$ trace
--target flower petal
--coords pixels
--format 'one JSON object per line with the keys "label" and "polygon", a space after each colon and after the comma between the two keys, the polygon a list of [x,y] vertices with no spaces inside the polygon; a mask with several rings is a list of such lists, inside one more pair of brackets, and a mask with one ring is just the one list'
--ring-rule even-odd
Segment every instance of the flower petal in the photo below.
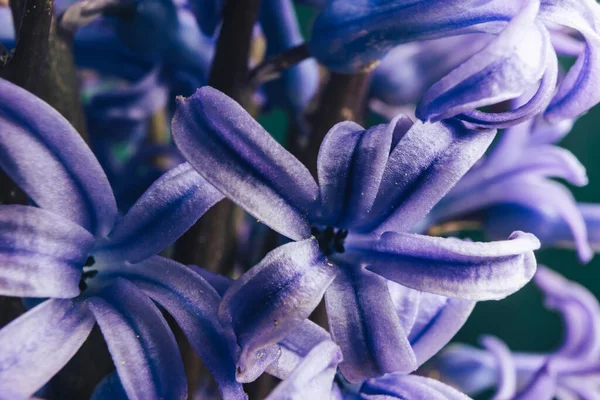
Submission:
{"label": "flower petal", "polygon": [[318,188],[308,170],[293,156],[280,145],[237,103],[222,93],[210,87],[203,87],[188,99],[179,98],[177,108],[172,125],[174,139],[184,156],[200,174],[227,196],[251,214],[278,232],[295,240],[305,239],[311,235],[307,217],[317,200]]}
{"label": "flower petal", "polygon": [[585,40],[584,50],[580,53],[575,64],[570,69],[567,75],[560,85],[557,92],[545,113],[545,117],[551,121],[557,121],[578,116],[592,107],[600,101],[600,94],[594,88],[600,85],[600,36],[597,31],[600,24],[600,10],[597,3],[593,1],[554,0],[556,1],[543,1],[540,10],[539,19],[548,25],[557,24],[571,28],[579,32]]}
{"label": "flower petal", "polygon": [[333,382],[337,367],[342,358],[341,352],[338,346],[332,341],[324,341],[313,348],[295,370],[267,396],[266,400],[310,399],[328,398],[333,386]]}
{"label": "flower petal", "polygon": [[566,279],[548,268],[540,266],[534,278],[537,286],[544,292],[546,306],[560,312],[564,321],[565,331],[563,343],[560,349],[555,352],[555,356],[562,356],[571,358],[575,360],[597,360],[600,356],[600,310],[600,305],[594,295],[581,285]]}
{"label": "flower petal", "polygon": [[312,349],[319,344],[325,341],[331,341],[331,337],[329,333],[318,325],[309,320],[305,320],[293,331],[281,341],[278,344],[281,351],[280,357],[268,366],[266,370],[268,373],[280,379],[286,379],[301,363]]}
{"label": "flower petal", "polygon": [[396,231],[407,231],[424,217],[434,205],[438,202],[484,153],[494,136],[495,130],[469,130],[462,123],[455,120],[450,120],[433,124],[416,122],[400,140],[390,154],[382,179],[378,194],[369,216],[363,219],[362,231],[371,231],[375,225],[379,233],[389,230]]}
{"label": "flower petal", "polygon": [[28,397],[32,395],[53,377],[76,353],[88,336],[94,325],[94,318],[85,305],[79,301],[50,299],[35,307],[10,323],[0,330],[0,393],[12,393],[16,396]]}
{"label": "flower petal", "polygon": [[483,209],[482,204],[476,204],[477,201],[501,205],[511,205],[510,209],[506,207],[493,207],[486,215],[485,227],[489,235],[493,238],[504,236],[509,232],[515,229],[524,229],[538,236],[544,246],[560,245],[566,236],[576,245],[580,260],[586,262],[590,260],[593,254],[588,242],[586,223],[578,208],[572,195],[566,187],[554,181],[538,179],[521,179],[517,178],[498,185],[492,185],[479,193],[476,201],[473,196],[464,199],[462,204],[454,203],[452,213],[459,212],[459,208],[465,207],[471,211]]}
{"label": "flower petal", "polygon": [[283,339],[303,322],[317,306],[327,288],[333,280],[338,271],[336,266],[328,262],[321,252],[316,239],[309,239],[300,242],[283,245],[270,252],[263,260],[235,281],[226,292],[219,308],[219,318],[225,326],[232,326],[242,351],[238,364],[238,380],[245,380],[244,375],[254,361],[249,357],[258,351],[273,345]]}
{"label": "flower petal", "polygon": [[[534,22],[539,6],[538,2],[532,1],[512,20],[492,42],[428,89],[417,107],[416,114],[419,119],[426,121],[438,121],[485,106],[516,98],[535,87],[542,77],[549,61],[547,46],[551,46],[548,34],[543,26]],[[551,93],[554,89],[555,82],[551,82],[546,88],[545,103],[537,111],[542,111],[550,100]],[[555,59],[550,61],[556,63]]]}
{"label": "flower petal", "polygon": [[394,303],[394,307],[399,318],[407,315],[412,315],[412,321],[404,325],[412,349],[415,354],[418,365],[421,365],[438,352],[450,341],[466,321],[475,305],[474,301],[450,298],[429,293],[421,292],[399,285],[394,282],[388,281],[388,287]]}
{"label": "flower petal", "polygon": [[367,269],[395,282],[420,291],[470,300],[484,300],[501,299],[521,288],[532,278],[536,268],[536,263],[533,251],[539,248],[539,242],[533,235],[517,231],[512,234],[508,240],[485,243],[468,242],[454,238],[443,238],[404,233],[386,232],[378,239],[350,235],[346,240],[347,257],[356,256]]}
{"label": "flower petal", "polygon": [[329,2],[313,26],[312,37],[309,44],[311,52],[322,64],[335,71],[349,73],[364,69],[380,59],[395,45],[418,40],[424,40],[475,32],[498,32],[521,8],[521,2],[491,0],[483,2],[479,1],[445,1],[441,4],[424,0],[409,1],[405,0],[368,0],[357,3],[344,0],[334,0]]}
{"label": "flower petal", "polygon": [[[351,226],[353,221],[363,216],[369,212],[375,200],[390,151],[393,136],[396,125],[396,120],[388,124],[378,125],[367,130],[352,122],[343,122],[334,126],[325,137],[319,151],[318,164],[319,185],[321,197],[321,209],[323,213],[319,222],[328,225],[343,227]],[[403,116],[399,120],[412,123],[407,117]],[[399,129],[405,127],[400,122]]]}
{"label": "flower petal", "polygon": [[220,192],[213,187],[187,163],[183,163],[161,176],[141,197],[123,218],[117,224],[109,237],[108,242],[101,251],[109,252],[109,256],[135,263],[154,255],[171,244],[193,225],[205,212],[224,197]]}
{"label": "flower petal", "polygon": [[[275,97],[269,101],[279,105],[284,104],[290,107],[293,112],[301,113],[311,100],[318,90],[320,77],[318,65],[314,59],[308,59],[286,69],[281,74],[281,78],[266,85],[269,97]],[[293,2],[289,0],[281,0],[279,1],[269,1],[262,4],[260,14],[261,27],[266,37],[267,45],[267,57],[273,56],[285,50],[302,44],[304,40],[301,32]]]}
{"label": "flower petal", "polygon": [[488,351],[493,354],[496,361],[497,389],[492,400],[502,400],[511,398],[516,394],[517,377],[517,373],[512,355],[510,350],[505,343],[494,337],[490,336],[486,336],[481,339],[481,342]]}
{"label": "flower petal", "polygon": [[40,207],[54,212],[81,225],[94,234],[105,235],[111,229],[117,214],[115,199],[105,174],[94,156],[76,131],[59,113],[37,97],[5,80],[0,79],[0,166],[31,198]]}
{"label": "flower petal", "polygon": [[325,297],[330,330],[335,341],[341,347],[344,357],[339,368],[345,378],[351,382],[360,382],[366,379],[394,372],[409,373],[417,369],[417,361],[396,313],[384,279],[370,272],[362,270],[360,266],[340,265],[340,272],[326,292]]}
{"label": "flower petal", "polygon": [[55,214],[35,207],[18,205],[2,205],[0,209],[0,295],[23,297],[41,297],[72,298],[79,294],[79,283],[83,266],[94,243],[93,235],[80,226]]}
{"label": "flower petal", "polygon": [[132,282],[163,307],[175,320],[204,364],[212,374],[220,389],[222,397],[228,399],[247,399],[242,387],[235,379],[236,366],[234,358],[238,350],[233,332],[222,327],[217,316],[218,308],[221,298],[211,285],[192,269],[176,262],[162,257],[153,257],[141,263],[124,267],[113,271],[111,275],[122,277]]}
{"label": "flower petal", "polygon": [[96,296],[89,298],[87,302],[99,325],[113,359],[123,387],[129,398],[142,399],[183,399],[187,397],[187,386],[183,364],[174,336],[159,310],[149,298],[131,283],[119,278],[114,284],[104,289]]}
{"label": "flower petal", "polygon": [[489,352],[468,345],[458,344],[452,344],[446,348],[443,352],[434,359],[434,366],[441,376],[441,380],[455,387],[469,395],[474,396],[495,386],[497,382],[496,365],[494,358]]}
{"label": "flower petal", "polygon": [[362,396],[367,400],[377,400],[381,398],[380,396],[389,396],[390,399],[417,399],[440,400],[468,400],[469,398],[464,394],[453,388],[433,379],[415,375],[389,374],[383,377],[369,380],[362,385],[360,392]]}

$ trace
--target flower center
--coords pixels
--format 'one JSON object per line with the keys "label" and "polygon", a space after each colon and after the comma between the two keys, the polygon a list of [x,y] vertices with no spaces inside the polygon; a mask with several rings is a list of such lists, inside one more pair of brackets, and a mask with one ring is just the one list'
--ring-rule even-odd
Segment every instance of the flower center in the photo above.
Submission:
{"label": "flower center", "polygon": [[91,257],[88,257],[84,265],[84,270],[81,276],[81,278],[79,284],[79,288],[82,292],[86,290],[88,286],[86,282],[87,279],[92,278],[98,274],[98,270],[94,269],[90,269],[86,270],[85,269],[90,267],[94,265],[95,263],[95,259],[93,256],[89,256]]}
{"label": "flower center", "polygon": [[337,229],[331,226],[328,226],[324,229],[312,226],[311,233],[318,241],[321,251],[326,255],[330,255],[334,253],[341,253],[345,252],[344,243],[345,238],[348,236],[348,230],[344,229]]}

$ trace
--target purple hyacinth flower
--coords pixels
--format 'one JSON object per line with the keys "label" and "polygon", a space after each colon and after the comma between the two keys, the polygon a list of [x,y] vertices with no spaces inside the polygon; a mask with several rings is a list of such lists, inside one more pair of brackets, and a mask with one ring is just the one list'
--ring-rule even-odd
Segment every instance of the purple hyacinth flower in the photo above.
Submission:
{"label": "purple hyacinth flower", "polygon": [[[427,90],[418,104],[417,115],[421,120],[436,121],[455,116],[479,126],[506,127],[523,121],[546,109],[545,116],[554,121],[578,116],[600,101],[600,95],[593,90],[598,84],[598,69],[600,42],[600,7],[595,1],[496,1],[444,1],[440,2],[399,0],[393,1],[366,0],[359,2],[344,0],[335,0],[330,2],[315,23],[310,48],[316,58],[330,68],[342,72],[354,72],[374,65],[397,45],[413,42],[421,43],[426,48],[427,40],[474,34],[489,38],[482,41],[483,47],[473,52],[470,45],[466,50],[458,49],[449,58],[455,60],[459,52],[464,58]],[[521,96],[526,93],[533,94],[528,102],[517,109],[501,112],[484,112],[477,109]],[[557,87],[557,52],[577,56],[577,62]],[[558,26],[580,33],[580,38],[570,37]]]}
{"label": "purple hyacinth flower", "polygon": [[166,173],[151,186],[124,216],[119,217],[112,190],[97,160],[71,125],[51,107],[28,92],[0,79],[0,166],[28,195],[35,206],[0,205],[0,294],[9,296],[49,298],[0,330],[0,393],[10,392],[21,398],[32,395],[58,372],[78,350],[96,322],[103,333],[125,393],[131,398],[157,399],[161,398],[178,399],[186,397],[187,388],[183,366],[173,334],[154,301],[171,314],[215,378],[224,398],[246,398],[241,385],[235,381],[235,355],[237,351],[234,334],[222,326],[216,317],[221,296],[207,281],[187,267],[156,255],[180,236],[207,210],[224,197],[186,163]]}
{"label": "purple hyacinth flower", "polygon": [[581,398],[586,399],[600,397],[600,389],[597,384],[600,372],[600,305],[594,295],[582,286],[565,278],[545,267],[539,267],[534,281],[544,294],[547,307],[556,310],[561,314],[565,328],[563,343],[558,349],[551,353],[523,353],[511,352],[504,343],[494,338],[488,337],[483,340],[485,351],[465,345],[454,345],[445,350],[436,361],[436,365],[445,381],[470,394],[474,395],[489,388],[496,387],[496,399],[549,400],[555,397],[567,399]]}
{"label": "purple hyacinth flower", "polygon": [[[540,244],[533,235],[516,232],[505,241],[489,243],[475,243],[407,233],[450,189],[484,152],[495,134],[493,130],[468,130],[461,122],[454,120],[433,124],[415,123],[404,117],[366,130],[350,121],[332,127],[322,144],[318,161],[319,181],[318,185],[303,164],[284,149],[236,102],[213,88],[203,87],[191,98],[180,98],[172,126],[175,141],[185,158],[213,185],[255,217],[294,242],[279,247],[267,255],[260,263],[236,280],[223,296],[218,315],[222,322],[233,327],[242,350],[238,365],[238,380],[246,381],[245,371],[251,368],[252,354],[261,349],[268,349],[305,321],[324,295],[332,335],[345,356],[340,368],[347,380],[358,381],[395,371],[410,372],[417,368],[420,360],[413,350],[406,330],[421,323],[400,322],[387,286],[389,280],[418,291],[471,301],[503,298],[523,286],[535,272],[534,251]],[[431,354],[424,348],[422,360]]]}
{"label": "purple hyacinth flower", "polygon": [[[470,170],[428,216],[430,226],[455,221],[474,221],[481,225],[485,232],[492,238],[498,238],[517,229],[534,233],[541,241],[544,246],[559,246],[572,245],[577,248],[581,261],[588,262],[592,256],[586,225],[592,230],[598,214],[593,206],[578,206],[570,191],[563,185],[549,178],[559,178],[580,187],[588,183],[585,169],[571,152],[554,144],[570,131],[572,125],[569,120],[552,126],[539,118],[506,130],[493,150]],[[475,191],[478,195],[472,196]]]}

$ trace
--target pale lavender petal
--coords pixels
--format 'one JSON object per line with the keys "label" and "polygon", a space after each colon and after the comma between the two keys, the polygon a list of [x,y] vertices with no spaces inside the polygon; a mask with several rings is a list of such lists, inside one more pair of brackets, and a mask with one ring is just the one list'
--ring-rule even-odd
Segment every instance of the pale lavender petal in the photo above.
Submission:
{"label": "pale lavender petal", "polygon": [[118,373],[115,371],[102,379],[95,389],[91,396],[90,400],[128,400],[127,394],[126,394],[120,381]]}
{"label": "pale lavender petal", "polygon": [[2,205],[0,209],[0,295],[23,297],[39,297],[72,298],[79,294],[79,283],[83,266],[94,243],[94,237],[82,227],[56,214],[35,207],[18,205]]}
{"label": "pale lavender petal", "polygon": [[568,280],[559,274],[545,267],[539,267],[534,279],[544,294],[546,306],[560,312],[564,321],[565,333],[562,347],[554,354],[580,360],[597,360],[600,356],[600,336],[596,333],[600,333],[600,305],[594,295],[583,286]]}
{"label": "pale lavender petal", "polygon": [[330,330],[335,341],[341,347],[344,358],[339,367],[345,378],[351,382],[360,382],[366,379],[383,375],[392,372],[409,373],[417,369],[417,361],[394,308],[387,286],[386,280],[370,272],[364,270],[359,266],[340,264],[340,272],[326,292],[325,297]]}
{"label": "pale lavender petal", "polygon": [[486,336],[481,339],[481,342],[486,349],[494,356],[496,363],[497,385],[497,389],[494,395],[494,400],[502,400],[511,398],[516,394],[517,377],[517,373],[512,355],[510,350],[505,343],[494,337],[490,336]]}
{"label": "pale lavender petal", "polygon": [[54,212],[83,226],[94,234],[105,235],[112,227],[117,214],[116,202],[105,174],[97,160],[78,133],[59,113],[37,97],[5,80],[0,79],[0,166],[31,198],[40,207]]}
{"label": "pale lavender petal", "polygon": [[86,300],[87,304],[94,315],[105,339],[125,391],[130,399],[183,399],[187,397],[187,386],[183,364],[175,338],[163,316],[151,300],[133,284],[119,278],[114,284],[102,290],[99,294]]}
{"label": "pale lavender petal", "polygon": [[[455,199],[449,203],[445,203],[442,208],[435,211],[441,213],[444,219],[473,213],[494,205],[500,205],[505,204],[516,205],[547,216],[546,218],[556,221],[569,229],[570,234],[577,246],[580,259],[585,262],[591,260],[592,254],[587,238],[586,224],[570,191],[561,184],[550,180],[536,177],[517,177],[494,183],[478,189],[478,196],[463,196],[461,200]],[[535,222],[531,224],[526,224],[526,220],[518,218],[508,219],[511,215],[501,214],[488,215],[487,227],[492,238],[496,238],[500,235],[504,236],[510,231],[517,229],[525,229],[530,230],[540,238],[544,244],[552,245],[554,240],[543,225],[537,226]]]}
{"label": "pale lavender petal", "polygon": [[[454,336],[464,324],[471,313],[475,305],[474,301],[452,298],[421,292],[407,288],[394,282],[388,281],[388,287],[393,299],[396,312],[401,320],[406,314],[410,315],[412,320],[403,325],[408,334],[408,338],[416,358],[418,365],[421,365],[442,349]],[[418,301],[409,301],[416,297]]]}
{"label": "pale lavender petal", "polygon": [[316,204],[318,191],[316,183],[305,166],[279,144],[237,103],[222,93],[210,87],[203,87],[187,99],[179,98],[177,110],[173,119],[172,128],[175,141],[186,159],[191,163],[194,168],[219,190],[251,214],[278,232],[295,240],[304,239],[310,237],[310,228],[307,219],[309,213]]}
{"label": "pale lavender petal", "polygon": [[468,400],[469,397],[448,385],[433,379],[416,375],[389,374],[383,377],[368,380],[362,386],[360,392],[362,396],[365,400],[419,399],[436,400]]}
{"label": "pale lavender petal", "polygon": [[440,375],[441,380],[459,389],[467,394],[474,396],[495,386],[497,381],[496,372],[496,364],[493,356],[486,351],[471,346],[460,344],[453,344],[448,347],[434,359],[434,366]]}
{"label": "pale lavender petal", "polygon": [[51,299],[37,306],[13,321],[0,330],[0,393],[9,392],[17,396],[28,397],[32,395],[46,383],[72,358],[88,336],[94,325],[94,318],[83,302],[77,301]]}
{"label": "pale lavender petal", "polygon": [[364,231],[370,231],[376,226],[376,232],[393,231],[407,231],[424,217],[429,211],[459,180],[483,154],[495,136],[495,130],[469,130],[460,121],[450,120],[433,124],[417,122],[399,140],[389,157],[382,179],[377,197],[369,215],[364,218]]}
{"label": "pale lavender petal", "polygon": [[597,31],[600,24],[600,9],[595,1],[589,0],[578,1],[574,0],[543,0],[541,5],[539,19],[545,23],[561,25],[578,31],[585,40],[584,50],[580,53],[575,64],[570,69],[567,75],[560,85],[557,92],[545,113],[545,117],[552,121],[559,121],[563,119],[576,117],[589,109],[600,101],[600,93],[595,89],[600,83],[600,36]]}
{"label": "pale lavender petal", "polygon": [[238,364],[237,378],[241,381],[248,379],[245,375],[255,361],[253,355],[258,351],[274,345],[296,329],[306,319],[319,303],[325,291],[335,277],[338,271],[337,266],[328,262],[321,252],[316,239],[308,239],[300,242],[283,245],[272,251],[259,263],[235,281],[224,295],[219,310],[219,318],[225,326],[232,326],[242,351]]}
{"label": "pale lavender petal", "polygon": [[313,348],[295,370],[267,396],[266,400],[312,399],[325,399],[329,397],[333,386],[333,380],[336,372],[336,368],[342,358],[342,354],[338,346],[333,341],[324,341]]}
{"label": "pale lavender petal", "polygon": [[526,386],[526,387],[519,392],[512,400],[552,400],[556,391],[557,378],[553,374],[547,364],[540,369]]}
{"label": "pale lavender petal", "polygon": [[[485,106],[494,104],[519,97],[539,82],[543,75],[547,65],[546,46],[550,46],[549,37],[543,26],[535,23],[539,2],[528,2],[528,6],[505,27],[495,40],[432,86],[424,95],[417,108],[416,115],[422,120],[438,121]],[[550,85],[548,91],[554,90]],[[542,106],[539,111],[546,108]]]}
{"label": "pale lavender petal", "polygon": [[386,232],[378,240],[371,237],[350,235],[346,240],[347,257],[356,257],[367,269],[395,282],[420,291],[470,300],[484,300],[501,299],[521,288],[531,279],[536,269],[536,262],[533,251],[539,248],[540,243],[533,235],[516,231],[507,240],[485,243],[464,241],[454,238],[432,237],[414,234]]}
{"label": "pale lavender petal", "polygon": [[119,222],[109,236],[108,241],[100,251],[109,253],[107,256],[136,263],[154,255],[171,244],[185,232],[209,209],[224,197],[221,193],[212,186],[187,163],[183,163],[161,176],[141,197]]}
{"label": "pale lavender petal", "polygon": [[266,370],[268,373],[281,379],[285,379],[294,371],[313,348],[322,342],[331,340],[330,334],[324,329],[310,320],[305,320],[293,331],[284,339],[278,343],[281,353],[280,357],[268,366]]}
{"label": "pale lavender petal", "polygon": [[[323,215],[318,219],[322,224],[343,227],[352,226],[352,222],[362,217],[369,212],[375,200],[390,151],[393,136],[397,124],[395,120],[388,124],[378,125],[367,130],[352,122],[342,122],[333,127],[328,133],[324,139],[319,152],[318,163],[319,184],[321,197],[321,208]],[[399,129],[403,129],[403,123],[398,123]],[[408,120],[404,115],[397,119]]]}
{"label": "pale lavender petal", "polygon": [[[212,374],[220,389],[222,397],[228,399],[245,399],[246,397],[241,384],[237,383],[235,378],[236,368],[235,357],[238,351],[233,332],[222,327],[217,316],[218,308],[221,297],[210,284],[192,269],[176,262],[162,257],[153,257],[141,263],[127,266],[111,271],[110,275],[122,277],[132,282],[163,307],[175,320],[204,364]],[[102,275],[107,275],[104,270]]]}

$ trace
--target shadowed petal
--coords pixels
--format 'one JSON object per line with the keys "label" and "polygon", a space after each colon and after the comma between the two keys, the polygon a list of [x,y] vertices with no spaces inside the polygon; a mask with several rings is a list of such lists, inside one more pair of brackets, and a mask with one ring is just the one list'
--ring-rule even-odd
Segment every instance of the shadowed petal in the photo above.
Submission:
{"label": "shadowed petal", "polygon": [[433,360],[436,369],[440,374],[442,381],[446,382],[468,394],[474,396],[495,386],[497,381],[496,370],[496,364],[493,356],[486,351],[471,346],[460,344],[451,344]]}
{"label": "shadowed petal", "polygon": [[[578,208],[572,195],[566,187],[554,181],[538,179],[526,179],[516,178],[501,184],[491,185],[479,194],[476,201],[473,196],[464,198],[462,204],[454,202],[452,213],[459,212],[453,215],[460,215],[460,208],[464,207],[473,210],[483,209],[483,204],[477,204],[478,201],[483,203],[514,206],[509,214],[506,208],[500,208],[487,214],[486,228],[491,237],[496,238],[503,236],[515,228],[528,230],[538,236],[544,245],[560,244],[567,235],[578,249],[579,257],[583,262],[589,261],[593,254],[588,242],[586,223]],[[503,215],[498,214],[504,209]]]}
{"label": "shadowed petal", "polygon": [[342,122],[333,127],[325,137],[320,149],[318,159],[318,170],[321,199],[321,209],[323,213],[320,223],[341,227],[351,227],[354,221],[358,220],[368,214],[375,200],[388,159],[394,135],[402,135],[413,124],[408,117],[401,115],[388,124],[377,125],[367,130],[352,122]]}
{"label": "shadowed petal", "polygon": [[577,31],[582,35],[585,42],[585,47],[559,86],[558,90],[551,103],[545,112],[545,117],[551,121],[558,121],[568,118],[573,118],[588,110],[600,101],[600,93],[595,89],[600,83],[600,36],[597,29],[600,25],[600,10],[596,1],[556,0],[551,1],[543,0],[541,4],[539,19],[545,23],[562,25]]}
{"label": "shadowed petal", "polygon": [[383,375],[392,372],[410,373],[417,368],[417,361],[395,311],[387,286],[386,280],[357,266],[340,264],[340,272],[326,292],[325,297],[330,330],[335,341],[341,347],[344,357],[339,369],[349,382],[360,382],[366,379]]}
{"label": "shadowed petal", "polygon": [[486,349],[491,353],[492,353],[496,361],[497,387],[498,387],[493,398],[495,400],[502,400],[511,398],[515,395],[517,383],[517,373],[510,349],[503,342],[496,338],[491,336],[486,336],[481,339],[481,342]]}
{"label": "shadowed petal", "polygon": [[597,360],[600,356],[600,336],[596,333],[600,332],[600,306],[595,296],[582,286],[566,279],[557,273],[545,267],[539,267],[535,277],[535,282],[544,294],[546,306],[560,312],[564,321],[565,331],[562,347],[554,354],[578,360]]}
{"label": "shadowed petal", "polygon": [[196,170],[218,189],[251,214],[278,232],[295,240],[305,239],[310,236],[309,224],[306,218],[317,200],[318,187],[306,167],[280,145],[237,103],[222,93],[210,87],[203,87],[187,99],[179,98],[177,108],[172,125],[173,134],[179,149]]}
{"label": "shadowed petal", "polygon": [[128,400],[127,394],[126,394],[120,381],[118,373],[115,371],[102,379],[95,389],[91,396],[90,400]]}
{"label": "shadowed petal", "polygon": [[548,365],[546,364],[539,370],[523,390],[520,391],[512,400],[532,400],[553,399],[556,389],[557,379],[551,371]]}
{"label": "shadowed petal", "polygon": [[2,205],[0,209],[0,296],[73,298],[79,294],[79,283],[83,266],[94,243],[93,235],[80,226],[55,214],[35,207],[18,205]]}
{"label": "shadowed petal", "polygon": [[360,262],[366,265],[367,269],[395,282],[414,289],[431,293],[470,300],[484,300],[501,299],[518,290],[530,280],[535,272],[536,262],[532,251],[539,248],[539,242],[533,235],[516,231],[507,240],[488,243],[479,243],[450,238],[432,237],[414,234],[386,232],[378,239],[350,235],[346,240],[346,248],[348,253],[355,253]]}
{"label": "shadowed petal", "polygon": [[105,235],[112,228],[117,212],[115,200],[106,176],[95,157],[75,130],[59,113],[43,101],[26,91],[0,78],[0,166],[32,199],[40,207],[52,211],[81,225],[94,234]]}
{"label": "shadowed petal", "polygon": [[[281,78],[267,84],[266,87],[270,102],[277,104],[286,104],[295,112],[301,113],[316,93],[319,87],[319,67],[314,59],[307,59],[281,72]],[[260,16],[261,26],[267,40],[267,57],[273,56],[285,50],[302,44],[304,40],[301,32],[293,2],[289,0],[280,0],[276,1],[268,1],[261,4]]]}
{"label": "shadowed petal", "polygon": [[238,350],[233,333],[223,328],[218,320],[217,313],[221,297],[210,284],[192,269],[176,262],[162,257],[153,257],[141,263],[125,267],[112,272],[116,276],[120,276],[132,282],[154,300],[167,310],[176,321],[201,359],[203,363],[209,370],[218,384],[223,398],[230,399],[247,399],[242,387],[235,379],[236,365],[234,358]]}
{"label": "shadowed petal", "polygon": [[316,239],[309,239],[300,242],[283,245],[272,251],[259,263],[235,281],[226,292],[219,308],[219,318],[225,326],[232,326],[242,351],[238,364],[238,380],[245,380],[244,375],[254,361],[249,357],[258,351],[273,345],[283,339],[303,322],[317,306],[327,288],[333,280],[338,270],[336,266],[328,262],[321,252]]}
{"label": "shadowed petal", "polygon": [[187,395],[187,387],[183,365],[174,336],[159,310],[149,298],[131,283],[119,278],[114,284],[106,288],[96,296],[89,298],[87,302],[99,325],[113,359],[123,387],[129,398],[138,399],[185,399]]}
{"label": "shadowed petal", "polygon": [[94,318],[83,303],[77,301],[51,299],[37,306],[13,321],[0,330],[0,393],[11,393],[18,396],[27,397],[31,396],[55,375],[74,355],[88,336],[94,324]]}
{"label": "shadowed petal", "polygon": [[390,399],[417,399],[440,400],[468,400],[469,397],[448,385],[433,379],[415,375],[390,374],[383,377],[368,380],[362,386],[360,391],[363,397],[367,400],[377,400],[381,398],[380,396],[389,396]]}
{"label": "shadowed petal", "polygon": [[213,187],[187,163],[183,163],[161,176],[141,197],[117,225],[109,237],[109,241],[101,251],[109,252],[108,256],[132,262],[138,262],[158,253],[172,243],[186,231],[209,209],[224,197],[220,192]]}
{"label": "shadowed petal", "polygon": [[398,317],[402,320],[403,316],[409,315],[413,317],[403,325],[416,358],[418,365],[421,365],[442,349],[454,336],[466,321],[475,305],[474,301],[450,298],[429,293],[421,292],[405,287],[394,282],[388,281],[388,286]]}
{"label": "shadowed petal", "polygon": [[338,346],[333,341],[324,341],[313,348],[295,370],[267,396],[266,400],[310,399],[316,399],[327,398],[332,389],[334,376],[336,372],[337,366],[342,359],[342,355]]}
{"label": "shadowed petal", "polygon": [[450,1],[434,2],[423,0],[385,0],[371,0],[356,2],[344,0],[335,0],[330,2],[315,22],[310,43],[311,54],[330,69],[340,72],[356,72],[369,66],[384,56],[393,46],[403,43],[474,32],[498,32],[521,9],[521,2],[491,0],[483,2],[479,1]]}
{"label": "shadowed petal", "polygon": [[416,122],[400,140],[390,154],[382,179],[378,194],[369,216],[365,216],[362,231],[370,231],[377,224],[376,232],[383,232],[387,230],[398,231],[407,231],[424,217],[429,211],[459,180],[483,154],[491,142],[495,134],[495,130],[468,130],[462,123],[455,120],[450,120],[433,124]]}

